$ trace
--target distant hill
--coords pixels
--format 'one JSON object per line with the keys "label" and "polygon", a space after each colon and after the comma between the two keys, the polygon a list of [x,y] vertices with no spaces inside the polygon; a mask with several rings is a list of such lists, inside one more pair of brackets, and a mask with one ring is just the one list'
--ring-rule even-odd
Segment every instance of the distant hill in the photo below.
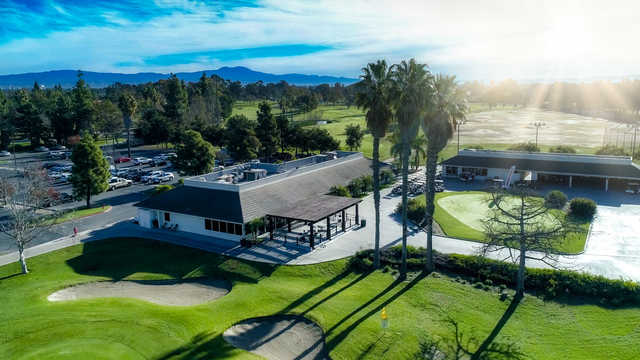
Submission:
{"label": "distant hill", "polygon": [[[354,83],[357,79],[341,77],[298,74],[273,74],[254,71],[245,67],[223,67],[216,70],[176,73],[179,78],[189,82],[198,81],[204,71],[208,76],[215,74],[226,80],[237,81],[244,83],[251,83],[259,81],[266,83],[276,83],[282,81],[295,85],[312,85],[342,83],[346,85]],[[59,84],[64,88],[73,87],[77,80],[77,70],[57,70],[44,72],[9,75],[0,75],[0,89],[33,87],[34,81],[49,88]],[[93,88],[102,88],[118,82],[125,84],[138,84],[157,81],[161,79],[167,79],[170,74],[152,73],[137,73],[133,74],[115,73],[108,73],[83,71],[85,81]]]}

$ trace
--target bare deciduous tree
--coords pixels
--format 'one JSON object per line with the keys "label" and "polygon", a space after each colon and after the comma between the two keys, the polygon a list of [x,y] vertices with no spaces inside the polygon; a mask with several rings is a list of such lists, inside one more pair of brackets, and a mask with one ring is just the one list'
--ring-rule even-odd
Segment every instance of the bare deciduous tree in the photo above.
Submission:
{"label": "bare deciduous tree", "polygon": [[0,223],[0,231],[14,240],[19,253],[19,260],[24,274],[29,273],[24,252],[27,245],[37,236],[48,227],[52,222],[36,212],[50,199],[46,174],[41,168],[30,167],[26,169],[14,182],[7,178],[0,178],[0,197],[8,214],[8,220]]}
{"label": "bare deciduous tree", "polygon": [[527,259],[538,260],[555,268],[557,257],[554,253],[554,247],[569,233],[570,227],[564,216],[547,208],[539,197],[534,196],[533,192],[527,188],[517,187],[511,190],[496,190],[491,193],[491,199],[492,215],[484,222],[485,234],[488,242],[482,246],[482,254],[486,256],[489,252],[505,252],[505,260],[510,260],[519,265],[518,270],[516,296],[520,299],[524,294],[524,284]]}

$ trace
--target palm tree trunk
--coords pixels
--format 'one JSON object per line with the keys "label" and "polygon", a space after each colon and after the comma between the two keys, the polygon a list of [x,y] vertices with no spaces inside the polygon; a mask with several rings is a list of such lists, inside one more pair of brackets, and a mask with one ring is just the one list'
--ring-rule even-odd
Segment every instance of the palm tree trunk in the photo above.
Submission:
{"label": "palm tree trunk", "polygon": [[373,175],[374,197],[375,221],[375,229],[374,252],[374,268],[378,269],[380,266],[380,195],[379,163],[379,146],[380,138],[376,136],[373,139]]}
{"label": "palm tree trunk", "polygon": [[426,257],[425,270],[431,273],[434,269],[432,237],[433,239],[433,218],[435,207],[435,178],[437,167],[437,158],[438,154],[437,149],[429,145],[427,149],[426,174],[426,189],[425,193],[426,197],[425,222],[427,237]]}
{"label": "palm tree trunk", "polygon": [[401,260],[400,279],[406,279],[407,271],[407,218],[408,196],[408,171],[410,150],[408,141],[407,140],[407,135],[405,134],[403,139],[402,152],[402,224],[402,247]]}

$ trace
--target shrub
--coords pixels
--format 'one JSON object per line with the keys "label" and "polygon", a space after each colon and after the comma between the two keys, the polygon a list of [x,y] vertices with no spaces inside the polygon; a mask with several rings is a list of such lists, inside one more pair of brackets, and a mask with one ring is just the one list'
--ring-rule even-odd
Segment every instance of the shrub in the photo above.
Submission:
{"label": "shrub", "polygon": [[331,195],[347,197],[351,197],[349,190],[345,187],[341,185],[335,185],[330,188],[330,190],[329,194]]}
{"label": "shrub", "polygon": [[365,175],[361,177],[361,179],[364,193],[365,192],[372,192],[373,190],[373,176],[371,175]]}
{"label": "shrub", "polygon": [[[408,203],[407,210],[407,217],[412,221],[417,224],[421,224],[425,214],[426,206],[421,202],[416,199],[409,199],[407,205]],[[396,208],[396,213],[401,215],[402,209],[402,203],[400,202]]]}
{"label": "shrub", "polygon": [[576,153],[576,150],[573,148],[569,146],[561,145],[557,145],[559,146],[551,147],[549,150],[549,152],[556,153]]}
{"label": "shrub", "polygon": [[349,183],[347,187],[352,197],[361,197],[365,195],[365,185],[362,179],[363,178],[355,178]]}
{"label": "shrub", "polygon": [[508,150],[520,151],[531,152],[540,152],[540,148],[536,146],[536,144],[529,142],[525,143],[521,143],[515,144],[509,147]]}
{"label": "shrub", "polygon": [[628,155],[624,149],[616,146],[614,145],[605,145],[597,150],[595,153],[597,155],[609,155],[620,156],[624,156]]}
{"label": "shrub", "polygon": [[573,198],[570,203],[570,211],[572,215],[581,218],[587,219],[591,219],[595,215],[596,211],[596,205],[594,201],[590,199],[586,198]]}
{"label": "shrub", "polygon": [[561,209],[564,207],[568,200],[567,196],[562,192],[558,190],[554,190],[550,192],[545,196],[545,204],[546,208]]}
{"label": "shrub", "polygon": [[393,183],[395,179],[395,177],[393,173],[390,169],[385,169],[380,172],[380,183],[383,185],[387,185]]}
{"label": "shrub", "polygon": [[157,195],[171,190],[175,188],[174,187],[173,185],[163,184],[165,185],[157,185],[153,190],[152,196],[153,195]]}
{"label": "shrub", "polygon": [[[525,289],[543,294],[548,298],[555,298],[565,296],[578,296],[596,302],[616,306],[640,304],[640,284],[630,281],[609,279],[602,276],[594,275],[566,270],[542,269],[536,269],[528,268],[526,272]],[[483,281],[490,280],[494,284],[514,287],[516,283],[518,266],[514,264],[488,259],[478,256],[473,256],[453,254],[442,254],[435,251],[434,258],[437,267],[449,272],[470,277],[470,283],[479,288],[485,288]],[[424,249],[408,247],[408,268],[419,271],[424,265]],[[384,249],[381,253],[381,261],[383,265],[396,265],[400,263],[401,246]],[[357,269],[357,264],[369,269],[373,257],[373,250],[366,250],[358,253],[351,260],[351,264]]]}

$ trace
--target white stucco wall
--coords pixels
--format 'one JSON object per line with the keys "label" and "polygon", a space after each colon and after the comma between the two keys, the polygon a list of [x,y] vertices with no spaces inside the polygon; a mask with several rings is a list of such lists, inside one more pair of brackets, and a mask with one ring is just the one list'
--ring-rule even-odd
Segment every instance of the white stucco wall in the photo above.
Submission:
{"label": "white stucco wall", "polygon": [[[205,229],[204,218],[190,215],[175,213],[170,213],[170,225],[178,224],[177,231],[188,232],[227,240],[238,241],[243,237],[240,235],[236,235],[225,233],[211,231]],[[162,227],[165,222],[164,219],[164,211],[158,211],[159,226]]]}
{"label": "white stucco wall", "polygon": [[144,227],[147,228],[152,228],[152,221],[155,217],[155,210],[144,209],[142,208],[138,208],[137,213],[137,219],[139,223],[139,225]]}

